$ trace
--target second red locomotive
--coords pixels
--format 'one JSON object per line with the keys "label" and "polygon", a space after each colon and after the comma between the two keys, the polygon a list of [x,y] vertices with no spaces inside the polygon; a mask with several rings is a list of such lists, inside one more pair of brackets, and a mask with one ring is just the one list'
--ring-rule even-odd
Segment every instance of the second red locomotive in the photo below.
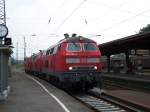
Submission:
{"label": "second red locomotive", "polygon": [[26,72],[35,73],[41,76],[45,77],[50,81],[64,88],[68,88],[73,87],[78,89],[83,88],[87,90],[92,88],[97,85],[100,80],[100,72],[102,67],[100,61],[101,54],[96,43],[93,40],[79,36],[73,35],[75,36],[69,37],[65,34],[66,38],[62,40],[58,43],[57,44],[50,47],[46,50],[34,55],[27,59],[26,58],[25,66],[25,70]]}

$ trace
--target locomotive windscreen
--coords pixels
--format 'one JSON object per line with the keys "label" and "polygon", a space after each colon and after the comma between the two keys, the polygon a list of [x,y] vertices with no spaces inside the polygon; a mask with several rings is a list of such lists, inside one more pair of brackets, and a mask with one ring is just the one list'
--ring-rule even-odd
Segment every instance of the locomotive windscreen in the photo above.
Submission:
{"label": "locomotive windscreen", "polygon": [[71,52],[76,51],[81,51],[81,47],[80,43],[68,43],[67,51],[68,50],[69,51],[73,51]]}
{"label": "locomotive windscreen", "polygon": [[84,43],[83,46],[85,47],[83,47],[85,51],[96,51],[97,49],[96,45],[94,44],[96,43]]}
{"label": "locomotive windscreen", "polygon": [[68,43],[67,46],[67,51],[71,52],[75,52],[88,51],[92,52],[93,50],[93,52],[98,50],[98,48],[95,43]]}

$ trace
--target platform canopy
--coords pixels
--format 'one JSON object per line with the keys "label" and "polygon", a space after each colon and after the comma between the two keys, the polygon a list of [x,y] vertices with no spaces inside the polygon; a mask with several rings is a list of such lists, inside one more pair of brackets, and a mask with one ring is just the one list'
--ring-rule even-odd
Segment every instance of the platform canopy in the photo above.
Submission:
{"label": "platform canopy", "polygon": [[99,45],[99,49],[101,50],[103,56],[104,55],[110,55],[114,54],[123,53],[129,52],[129,50],[145,49],[149,49],[150,51],[150,32],[146,32],[146,33],[137,34],[133,35],[123,38],[112,41],[105,43]]}

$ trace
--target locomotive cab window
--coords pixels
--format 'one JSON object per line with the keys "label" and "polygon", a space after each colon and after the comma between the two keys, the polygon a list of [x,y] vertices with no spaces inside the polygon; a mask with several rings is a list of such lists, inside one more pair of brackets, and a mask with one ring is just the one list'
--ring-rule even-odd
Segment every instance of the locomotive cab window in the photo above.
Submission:
{"label": "locomotive cab window", "polygon": [[96,51],[97,49],[96,45],[94,44],[96,43],[84,43],[83,46],[85,51]]}
{"label": "locomotive cab window", "polygon": [[53,54],[54,50],[54,48],[51,48],[49,53],[50,55]]}
{"label": "locomotive cab window", "polygon": [[58,46],[56,46],[55,48],[54,46],[53,54],[56,54],[58,50]]}
{"label": "locomotive cab window", "polygon": [[61,49],[61,45],[58,45],[58,53]]}
{"label": "locomotive cab window", "polygon": [[46,53],[46,55],[49,55],[49,52],[51,51],[47,50]]}
{"label": "locomotive cab window", "polygon": [[61,49],[61,45],[58,45],[54,47],[53,54],[57,54],[60,50]]}
{"label": "locomotive cab window", "polygon": [[68,43],[67,47],[67,51],[73,52],[77,52],[81,51],[81,47],[80,43]]}

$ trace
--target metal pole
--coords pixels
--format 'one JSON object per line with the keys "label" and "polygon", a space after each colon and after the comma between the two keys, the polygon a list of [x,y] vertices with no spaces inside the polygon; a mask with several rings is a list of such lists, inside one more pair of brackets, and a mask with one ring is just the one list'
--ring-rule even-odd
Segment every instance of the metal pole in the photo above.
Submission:
{"label": "metal pole", "polygon": [[0,95],[2,91],[2,74],[1,74],[3,69],[2,64],[2,51],[0,51],[0,56],[1,60],[0,61]]}
{"label": "metal pole", "polygon": [[[4,3],[5,0],[0,0],[0,24],[5,24],[4,19],[5,19],[4,16],[5,11],[4,13],[4,11],[5,7],[4,9],[5,5],[5,1]],[[3,58],[2,51],[0,51],[0,96],[2,91],[3,91],[3,87],[1,86],[3,86],[2,82],[3,84],[2,79],[2,77],[3,73],[2,75],[3,71],[3,65],[2,67],[3,62],[2,64]],[[0,47],[2,44],[2,39],[0,39]]]}
{"label": "metal pole", "polygon": [[24,60],[25,62],[26,54],[26,39],[24,35]]}
{"label": "metal pole", "polygon": [[107,55],[107,67],[108,69],[107,71],[109,74],[110,70],[110,55]]}
{"label": "metal pole", "polygon": [[0,45],[2,45],[2,39],[0,39]]}
{"label": "metal pole", "polygon": [[[2,24],[6,25],[6,18],[5,5],[5,0],[0,0],[0,24]],[[0,45],[4,44],[2,43],[3,39],[0,39]]]}
{"label": "metal pole", "polygon": [[[9,88],[8,83],[8,59],[10,56],[10,52],[7,53],[3,51],[7,50],[8,52],[10,48],[8,46],[4,46],[3,43],[3,39],[7,37],[8,32],[7,30],[7,34],[3,36],[1,34],[0,45],[1,48],[0,53],[0,100],[5,99],[6,99],[6,97],[8,94],[8,86]],[[5,4],[5,0],[0,0],[0,25],[2,26],[6,26],[6,17]],[[2,32],[3,30],[4,29],[0,29]]]}
{"label": "metal pole", "polygon": [[18,43],[17,41],[16,48],[16,62],[18,65]]}
{"label": "metal pole", "polygon": [[4,1],[4,23],[6,26],[6,15],[5,4],[5,0]]}

